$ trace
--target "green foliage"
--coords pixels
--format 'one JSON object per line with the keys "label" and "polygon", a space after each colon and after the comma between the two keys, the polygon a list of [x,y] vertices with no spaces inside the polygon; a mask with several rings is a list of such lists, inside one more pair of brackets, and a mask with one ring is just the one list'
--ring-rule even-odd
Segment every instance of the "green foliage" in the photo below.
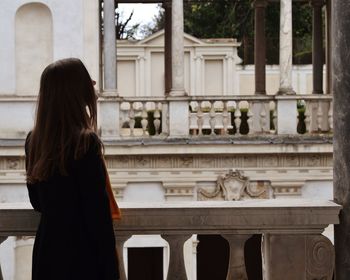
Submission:
{"label": "green foliage", "polygon": [[[250,64],[254,63],[254,9],[252,5],[252,0],[193,0],[188,2],[184,1],[184,31],[198,38],[235,38],[243,44],[239,49],[239,54],[243,59],[243,64]],[[312,19],[312,9],[308,3],[300,2],[293,2],[293,23],[294,53],[295,57],[294,62],[302,64],[311,63],[310,57],[311,47]],[[269,2],[266,11],[267,64],[279,64],[279,38],[280,16],[280,4],[277,2]],[[163,28],[164,28],[164,11],[159,7],[159,14],[154,17],[154,22],[145,34],[149,35]]]}

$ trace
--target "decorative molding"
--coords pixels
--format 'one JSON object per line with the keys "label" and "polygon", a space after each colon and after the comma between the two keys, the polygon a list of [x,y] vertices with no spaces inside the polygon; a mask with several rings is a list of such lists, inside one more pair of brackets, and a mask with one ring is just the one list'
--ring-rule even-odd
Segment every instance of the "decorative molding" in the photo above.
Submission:
{"label": "decorative molding", "polygon": [[227,174],[218,176],[215,189],[212,192],[208,191],[204,188],[200,188],[198,191],[198,200],[207,200],[221,198],[225,200],[232,201],[241,200],[245,194],[252,198],[261,197],[264,193],[267,194],[267,186],[263,183],[251,184],[248,177],[244,176],[242,171],[234,170],[230,170]]}
{"label": "decorative molding", "polygon": [[284,197],[302,196],[301,195],[301,190],[303,186],[305,183],[305,181],[294,181],[294,182],[286,180],[282,182],[272,182],[273,198]]}
{"label": "decorative molding", "polygon": [[306,257],[307,265],[306,269],[307,275],[306,279],[309,280],[318,279],[331,280],[333,275],[334,267],[335,254],[333,245],[329,239],[324,236],[320,235],[316,235],[312,236],[307,236],[307,240]]}
{"label": "decorative molding", "polygon": [[310,167],[332,167],[332,154],[300,154],[288,155],[278,154],[266,155],[262,155],[184,155],[153,155],[139,156],[135,155],[125,156],[113,156],[107,155],[106,158],[108,168],[113,169],[136,169],[153,168],[157,169],[162,168],[169,168],[173,169],[186,168],[218,168],[223,169],[240,168],[287,168]]}

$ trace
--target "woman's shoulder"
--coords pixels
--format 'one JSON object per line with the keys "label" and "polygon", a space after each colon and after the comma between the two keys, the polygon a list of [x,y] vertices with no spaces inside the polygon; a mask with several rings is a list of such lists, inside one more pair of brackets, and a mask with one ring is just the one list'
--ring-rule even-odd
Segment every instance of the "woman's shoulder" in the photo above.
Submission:
{"label": "woman's shoulder", "polygon": [[79,145],[78,149],[81,151],[80,154],[79,158],[82,158],[87,156],[96,155],[102,155],[103,147],[102,141],[101,140],[97,134],[93,131],[83,131],[80,136],[79,139]]}

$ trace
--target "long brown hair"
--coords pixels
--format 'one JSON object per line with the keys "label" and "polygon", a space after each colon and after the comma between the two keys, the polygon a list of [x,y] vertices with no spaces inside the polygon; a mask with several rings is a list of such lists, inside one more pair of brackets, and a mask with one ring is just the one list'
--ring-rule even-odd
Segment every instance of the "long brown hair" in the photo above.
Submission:
{"label": "long brown hair", "polygon": [[[47,180],[51,176],[56,172],[62,175],[68,175],[68,159],[79,159],[87,150],[91,141],[91,135],[95,133],[97,129],[97,98],[90,75],[84,65],[79,59],[73,58],[69,58],[56,61],[45,68],[41,76],[35,123],[32,132],[28,138],[27,145],[28,152],[27,157],[27,182],[33,183]],[[101,147],[102,143],[98,140]]]}

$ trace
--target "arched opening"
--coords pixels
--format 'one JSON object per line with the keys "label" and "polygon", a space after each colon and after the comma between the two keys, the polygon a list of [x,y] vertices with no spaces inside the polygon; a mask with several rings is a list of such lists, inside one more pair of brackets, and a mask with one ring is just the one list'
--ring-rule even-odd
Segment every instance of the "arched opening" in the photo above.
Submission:
{"label": "arched opening", "polygon": [[39,81],[41,73],[46,66],[53,61],[53,48],[52,15],[50,10],[46,5],[39,3],[30,3],[22,6],[17,10],[15,18],[15,38],[16,80],[16,93],[22,95],[30,95],[37,94],[39,87]]}

